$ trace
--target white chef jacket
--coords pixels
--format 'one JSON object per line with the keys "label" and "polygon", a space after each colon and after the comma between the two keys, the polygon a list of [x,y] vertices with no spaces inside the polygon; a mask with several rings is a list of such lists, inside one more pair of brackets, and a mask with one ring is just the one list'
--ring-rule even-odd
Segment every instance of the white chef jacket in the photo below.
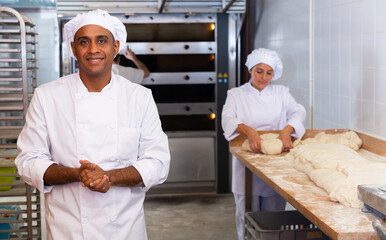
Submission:
{"label": "white chef jacket", "polygon": [[[306,114],[304,107],[296,102],[289,92],[288,88],[284,86],[271,84],[267,86],[260,92],[251,85],[251,80],[241,86],[228,90],[228,95],[222,113],[222,125],[225,138],[229,141],[240,135],[235,131],[239,124],[244,124],[258,130],[281,130],[287,125],[292,126],[295,130],[292,135],[297,138],[301,138],[305,132],[303,124]],[[232,192],[241,195],[245,194],[245,165],[240,162],[235,156],[232,156]],[[255,175],[253,175],[253,181],[252,194],[267,197],[275,195],[275,191],[271,188]]]}
{"label": "white chef jacket", "polygon": [[[167,137],[162,130],[158,112],[150,90],[129,81],[118,75],[113,74],[110,83],[100,92],[89,92],[81,81],[78,72],[38,87],[35,92],[26,116],[26,123],[18,139],[19,154],[15,160],[19,173],[27,183],[36,187],[45,194],[45,207],[48,239],[102,239],[147,239],[143,207],[145,193],[149,188],[166,180],[169,171],[170,157]],[[80,166],[79,159],[84,159],[97,164],[104,170],[109,170],[134,166],[143,178],[144,187],[125,187],[111,186],[107,193],[94,192],[82,186],[80,182],[53,186],[44,186],[43,176],[47,168],[53,163],[75,168]]]}
{"label": "white chef jacket", "polygon": [[116,74],[120,75],[129,80],[132,82],[140,84],[141,83],[142,83],[144,76],[144,71],[140,69],[129,67],[122,66],[117,64],[113,64],[112,67],[112,71]]}

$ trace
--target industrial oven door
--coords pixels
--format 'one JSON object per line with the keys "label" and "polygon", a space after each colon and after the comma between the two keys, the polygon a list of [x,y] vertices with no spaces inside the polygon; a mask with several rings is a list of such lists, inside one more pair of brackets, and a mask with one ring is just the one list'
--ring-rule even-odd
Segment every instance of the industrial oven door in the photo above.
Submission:
{"label": "industrial oven door", "polygon": [[179,136],[169,137],[170,150],[172,154],[169,177],[166,183],[176,191],[180,189],[185,191],[188,189],[192,192],[201,191],[206,192],[214,189],[213,187],[215,180],[215,136],[189,136]]}

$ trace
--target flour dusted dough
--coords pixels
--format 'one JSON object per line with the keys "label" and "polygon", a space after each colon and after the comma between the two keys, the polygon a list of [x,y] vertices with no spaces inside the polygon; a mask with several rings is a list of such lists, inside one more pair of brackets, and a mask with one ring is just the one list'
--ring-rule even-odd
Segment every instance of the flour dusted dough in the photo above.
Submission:
{"label": "flour dusted dough", "polygon": [[323,132],[318,133],[315,137],[299,141],[299,142],[295,141],[293,145],[294,145],[295,148],[297,145],[312,144],[342,144],[352,149],[357,150],[361,147],[362,143],[362,141],[360,137],[353,131],[348,131],[348,132],[336,134],[327,134]]}
{"label": "flour dusted dough", "polygon": [[[282,141],[276,137],[279,137],[279,134],[273,133],[267,133],[261,135],[261,150],[264,154],[273,155],[280,154],[282,151]],[[253,152],[250,148],[249,142],[247,138],[242,145],[242,149],[245,151],[248,151]]]}
{"label": "flour dusted dough", "polygon": [[[306,142],[304,141],[299,145],[291,150],[289,154],[285,157],[291,161],[294,168],[307,174],[319,187],[323,188],[328,192],[330,200],[339,202],[345,205],[353,207],[359,208],[363,205],[358,198],[357,186],[363,184],[379,184],[385,182],[386,162],[382,162],[369,160],[362,157],[352,149],[358,149],[362,142],[351,133],[339,134],[330,139],[333,144],[324,141],[320,145],[313,139]],[[326,137],[322,134],[319,139]],[[349,139],[349,141],[343,140],[341,138]]]}

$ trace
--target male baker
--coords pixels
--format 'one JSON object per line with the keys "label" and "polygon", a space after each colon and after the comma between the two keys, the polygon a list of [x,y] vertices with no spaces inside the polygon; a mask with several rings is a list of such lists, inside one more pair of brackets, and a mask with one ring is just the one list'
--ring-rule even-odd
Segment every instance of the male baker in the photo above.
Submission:
{"label": "male baker", "polygon": [[45,214],[47,229],[47,239],[134,239],[138,240],[147,239],[143,207],[145,192],[151,187],[164,182],[168,175],[170,160],[167,137],[162,129],[157,109],[150,90],[112,73],[113,59],[121,48],[125,47],[126,33],[125,27],[118,18],[110,16],[106,11],[97,10],[79,14],[64,25],[64,35],[68,48],[79,63],[79,72],[37,87],[26,116],[26,122],[17,142],[19,153],[16,163],[19,173],[27,183],[34,186],[45,195]]}

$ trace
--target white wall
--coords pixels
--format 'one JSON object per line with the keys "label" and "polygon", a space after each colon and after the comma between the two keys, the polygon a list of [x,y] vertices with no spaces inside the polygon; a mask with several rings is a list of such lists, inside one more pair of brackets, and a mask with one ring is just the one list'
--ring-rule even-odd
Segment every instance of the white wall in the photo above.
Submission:
{"label": "white wall", "polygon": [[25,10],[17,9],[20,13],[29,17],[35,25],[35,30],[38,34],[36,38],[37,40],[37,64],[38,68],[37,73],[37,86],[55,80],[59,77],[59,36],[57,14],[56,10],[36,9],[38,10]]}
{"label": "white wall", "polygon": [[[262,13],[255,38],[254,47],[267,47],[278,51],[284,62],[284,74],[279,83],[289,86],[294,97],[305,106],[310,117],[309,99],[310,73],[314,76],[313,93],[313,128],[317,129],[328,128],[348,128],[381,138],[386,139],[386,14],[386,0],[293,0],[289,1],[277,0],[261,0]],[[311,52],[313,64],[309,65]],[[313,21],[309,21],[311,13]],[[311,4],[313,11],[309,11]],[[311,51],[309,42],[311,38]],[[309,30],[311,25],[311,35]]]}
{"label": "white wall", "polygon": [[[272,49],[278,52],[284,65],[283,76],[278,80],[273,83],[280,84],[290,87],[290,91],[294,98],[305,107],[308,113],[310,104],[309,81],[310,70],[309,55],[309,1],[299,0],[284,1],[282,0],[271,0],[261,1],[257,0],[257,10],[256,17],[251,25],[255,25],[256,31],[253,44],[253,48],[257,48],[262,47]],[[307,114],[306,127],[310,128],[309,119],[310,115]]]}

